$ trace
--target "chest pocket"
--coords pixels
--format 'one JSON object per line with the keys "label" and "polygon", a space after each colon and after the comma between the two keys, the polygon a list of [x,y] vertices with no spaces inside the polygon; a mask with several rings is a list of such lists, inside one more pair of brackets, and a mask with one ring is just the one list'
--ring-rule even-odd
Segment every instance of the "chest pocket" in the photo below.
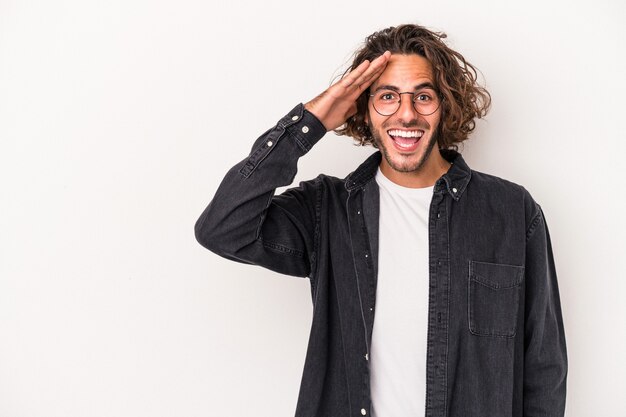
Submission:
{"label": "chest pocket", "polygon": [[469,270],[469,301],[469,329],[472,334],[480,336],[505,337],[514,337],[516,333],[517,320],[519,309],[520,293],[524,276],[524,266],[518,266],[474,261],[470,261]]}

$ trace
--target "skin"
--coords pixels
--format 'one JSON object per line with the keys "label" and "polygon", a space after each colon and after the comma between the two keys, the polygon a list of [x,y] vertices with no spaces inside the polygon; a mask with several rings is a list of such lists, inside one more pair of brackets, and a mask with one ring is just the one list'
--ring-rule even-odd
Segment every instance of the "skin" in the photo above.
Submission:
{"label": "skin", "polygon": [[[390,116],[381,116],[373,108],[370,101],[366,120],[383,156],[380,167],[384,175],[392,181],[402,186],[413,188],[421,188],[431,186],[447,171],[450,165],[441,155],[437,148],[433,151],[437,138],[437,133],[441,115],[441,109],[429,116],[423,116],[416,112],[410,100],[410,95],[403,95],[400,107],[396,113]],[[427,82],[435,85],[430,64],[425,58],[414,54],[408,55],[392,54],[388,51],[371,62],[365,61],[317,97],[305,104],[305,108],[318,118],[328,131],[341,126],[350,117],[356,113],[356,100],[363,91],[371,86],[373,90],[382,85],[392,85],[398,88],[400,92],[414,91],[415,86]],[[416,149],[409,151],[398,149],[393,145],[393,140],[387,131],[391,129],[420,130],[424,132]]]}
{"label": "skin", "polygon": [[[426,116],[417,113],[411,101],[411,95],[402,95],[400,107],[397,112],[390,116],[382,116],[376,112],[370,99],[366,120],[375,141],[384,156],[380,166],[382,173],[392,181],[405,187],[420,188],[432,186],[449,168],[451,164],[442,157],[436,145],[437,141],[439,124],[441,119],[441,107],[433,114]],[[431,65],[427,59],[416,54],[404,55],[394,55],[390,57],[385,69],[370,87],[373,92],[380,86],[392,86],[402,92],[416,92],[416,86],[427,84],[435,85]],[[395,146],[392,137],[389,132],[393,130],[415,131],[424,133],[417,143],[417,147],[408,151]]]}

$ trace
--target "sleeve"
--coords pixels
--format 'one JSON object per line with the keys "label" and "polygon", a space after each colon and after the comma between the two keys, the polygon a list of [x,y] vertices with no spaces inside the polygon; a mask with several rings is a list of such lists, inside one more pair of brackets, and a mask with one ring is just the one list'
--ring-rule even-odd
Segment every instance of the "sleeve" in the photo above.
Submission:
{"label": "sleeve", "polygon": [[200,244],[218,255],[235,261],[262,266],[281,273],[297,276],[308,276],[311,271],[311,259],[314,255],[315,232],[319,208],[318,200],[319,184],[316,180],[301,183],[299,187],[290,189],[278,196],[274,196],[275,188],[291,184],[297,171],[297,160],[309,151],[325,134],[326,130],[319,120],[300,104],[256,140],[248,157],[230,169],[218,188],[212,200],[196,222],[194,235]]}
{"label": "sleeve", "polygon": [[527,233],[526,262],[525,328],[524,387],[524,417],[555,417],[564,415],[566,394],[567,362],[566,345],[557,278],[550,237],[542,209],[537,205],[537,212]]}

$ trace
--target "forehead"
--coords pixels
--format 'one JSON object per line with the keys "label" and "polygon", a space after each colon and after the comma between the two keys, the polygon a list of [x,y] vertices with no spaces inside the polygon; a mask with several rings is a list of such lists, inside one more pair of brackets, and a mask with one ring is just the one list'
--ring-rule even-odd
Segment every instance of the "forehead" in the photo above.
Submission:
{"label": "forehead", "polygon": [[430,82],[434,84],[432,67],[429,61],[425,58],[419,55],[415,54],[404,55],[400,54],[392,54],[385,69],[378,79],[372,84],[371,88],[375,90],[378,86],[387,85],[394,86],[403,89],[412,89],[416,86],[425,82]]}

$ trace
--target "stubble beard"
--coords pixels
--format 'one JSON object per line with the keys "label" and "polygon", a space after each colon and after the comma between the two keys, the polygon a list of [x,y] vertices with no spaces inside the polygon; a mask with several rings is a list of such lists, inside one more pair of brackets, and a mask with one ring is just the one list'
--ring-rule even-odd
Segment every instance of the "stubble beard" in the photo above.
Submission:
{"label": "stubble beard", "polygon": [[[392,157],[380,135],[378,130],[371,129],[371,133],[375,143],[383,155],[389,166],[394,170],[398,172],[403,172],[403,173],[420,171],[426,163],[435,145],[438,141],[439,133],[439,126],[433,133],[429,139],[424,151],[417,162],[410,162],[406,157],[399,155],[399,157],[406,160],[402,162],[394,161]],[[386,128],[382,125],[381,130],[386,131]],[[415,126],[403,126],[406,128],[417,127]]]}

